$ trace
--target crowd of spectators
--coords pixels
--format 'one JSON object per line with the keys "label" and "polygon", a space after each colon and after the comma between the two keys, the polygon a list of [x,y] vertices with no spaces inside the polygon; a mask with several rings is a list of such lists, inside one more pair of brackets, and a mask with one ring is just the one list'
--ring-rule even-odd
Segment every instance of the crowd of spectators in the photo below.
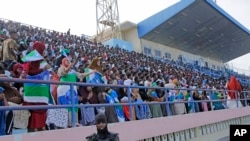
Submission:
{"label": "crowd of spectators", "polygon": [[[218,90],[225,90],[228,79],[222,71],[216,72],[222,74],[217,77],[208,75],[202,71],[197,71],[197,67],[195,67],[191,64],[186,64],[179,60],[169,60],[163,57],[159,59],[139,53],[133,51],[129,52],[118,47],[108,47],[79,36],[73,35],[69,31],[64,33],[31,26],[12,21],[0,20],[0,42],[2,42],[11,36],[12,30],[17,33],[16,41],[18,48],[15,54],[17,57],[16,61],[10,63],[3,60],[0,64],[1,77],[8,77],[24,79],[27,75],[25,66],[20,58],[33,49],[33,44],[37,41],[45,43],[45,59],[52,68],[53,72],[57,73],[58,68],[61,66],[63,58],[65,55],[62,49],[67,49],[67,59],[73,64],[72,69],[80,73],[84,73],[84,69],[90,65],[93,59],[97,57],[101,57],[100,62],[101,67],[108,84],[132,86],[163,87],[168,88],[168,91],[151,88],[132,88],[130,89],[110,87],[102,90],[94,88],[90,86],[85,87],[81,86],[77,88],[79,104],[94,103],[106,103],[99,94],[114,92],[118,95],[116,100],[120,103],[128,103],[128,97],[127,93],[131,93],[132,102],[142,103],[147,102],[178,101],[204,100],[213,99],[224,99],[224,93]],[[134,106],[131,114],[127,105],[122,107],[125,119],[125,121],[132,120],[139,120],[143,119],[161,117],[170,115],[185,114],[192,112],[196,112],[220,109],[226,108],[223,102],[218,102],[211,105],[207,102],[196,103],[193,108],[189,102],[182,104],[170,104],[169,107],[165,104],[153,105],[140,105]],[[8,83],[0,82],[0,86],[5,89],[4,93],[7,101],[21,106],[23,102],[23,84],[17,83]],[[108,109],[107,107],[105,112],[110,123],[120,121],[114,109]],[[91,121],[82,120],[87,109],[84,110],[79,110],[78,124],[85,126],[95,124]],[[23,125],[20,127],[16,123],[28,124],[28,121],[17,121],[12,128],[27,128],[28,125]],[[171,88],[191,88],[194,90],[175,90]],[[97,114],[97,109],[88,109],[92,113]],[[248,85],[244,84],[244,90],[249,90]],[[21,119],[28,119],[28,114],[24,114],[27,116]],[[203,67],[202,70],[211,70]],[[1,53],[1,59],[5,55]],[[86,82],[86,80],[79,80],[81,82]],[[206,91],[205,89],[209,89],[214,91]],[[197,89],[203,89],[205,90],[195,90]],[[168,93],[168,97],[164,96]],[[15,118],[14,121],[19,119]]]}

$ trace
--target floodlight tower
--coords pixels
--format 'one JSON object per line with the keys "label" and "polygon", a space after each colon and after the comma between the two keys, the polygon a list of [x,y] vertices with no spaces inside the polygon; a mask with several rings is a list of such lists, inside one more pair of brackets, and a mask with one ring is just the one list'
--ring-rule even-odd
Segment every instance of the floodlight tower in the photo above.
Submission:
{"label": "floodlight tower", "polygon": [[112,38],[116,38],[119,39],[121,38],[120,25],[119,14],[117,0],[96,0],[96,15],[97,29],[97,33],[96,38],[97,42],[102,42]]}

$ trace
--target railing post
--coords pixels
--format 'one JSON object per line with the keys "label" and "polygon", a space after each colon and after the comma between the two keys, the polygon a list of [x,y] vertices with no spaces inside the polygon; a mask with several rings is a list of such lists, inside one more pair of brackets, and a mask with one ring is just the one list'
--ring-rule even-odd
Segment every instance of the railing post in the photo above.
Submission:
{"label": "railing post", "polygon": [[243,92],[244,99],[245,103],[245,106],[244,107],[248,106],[247,103],[247,101],[246,92]]}
{"label": "railing post", "polygon": [[167,116],[171,116],[172,115],[170,109],[168,98],[169,95],[167,91],[169,90],[166,88],[165,89],[165,94],[166,104]]}
{"label": "railing post", "polygon": [[134,120],[133,119],[132,110],[131,99],[130,86],[127,86],[127,93],[129,104],[129,109],[130,117],[130,121]]}
{"label": "railing post", "polygon": [[239,100],[239,93],[240,92],[236,91],[234,92],[235,96],[236,100],[235,98],[236,102],[236,106],[238,109],[239,105],[239,102],[238,104]]}
{"label": "railing post", "polygon": [[208,100],[210,100],[210,104],[211,110],[212,112],[214,110],[213,106],[213,102],[211,101],[213,101],[212,96],[213,91],[209,91],[209,95],[210,99]]}
{"label": "railing post", "polygon": [[227,99],[226,92],[224,89],[223,94],[223,102],[225,106],[225,109],[228,109],[227,103]]}
{"label": "railing post", "polygon": [[71,120],[72,124],[72,127],[75,127],[76,125],[75,109],[75,96],[74,87],[72,83],[70,86],[71,103],[71,107],[72,105],[71,110],[71,116],[72,122]]}
{"label": "railing post", "polygon": [[195,113],[195,106],[196,102],[195,104],[193,97],[193,94],[190,90],[190,99],[192,100],[190,100],[192,111],[192,113]]}

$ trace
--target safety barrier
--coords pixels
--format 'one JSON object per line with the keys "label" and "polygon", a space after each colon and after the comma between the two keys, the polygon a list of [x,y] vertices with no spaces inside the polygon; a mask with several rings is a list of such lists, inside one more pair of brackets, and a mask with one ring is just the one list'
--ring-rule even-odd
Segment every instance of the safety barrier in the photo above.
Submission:
{"label": "safety barrier", "polygon": [[[121,123],[112,123],[108,124],[108,127],[111,132],[119,133],[120,141],[185,141],[192,141],[201,137],[202,136],[209,136],[206,141],[213,141],[217,140],[211,135],[216,132],[225,131],[220,137],[229,136],[229,125],[234,124],[243,124],[250,123],[250,106],[247,107],[239,108],[222,110],[218,110],[206,112],[202,112],[175,116],[142,120],[133,121]],[[85,137],[92,134],[96,132],[96,126],[85,126],[83,127],[79,127],[56,130],[43,131],[24,134],[18,134],[10,136],[4,136],[0,137],[0,141],[46,141],[44,140],[53,141],[85,141]]]}
{"label": "safety barrier", "polygon": [[[131,97],[129,91],[127,91],[127,94],[129,101],[128,103],[106,104],[89,104],[79,105],[75,104],[69,105],[51,105],[43,106],[45,105],[29,106],[4,106],[0,107],[0,111],[5,110],[14,110],[35,109],[44,109],[63,108],[70,108],[74,109],[77,107],[104,107],[109,106],[124,105],[128,105],[129,107],[130,113],[133,113],[132,112],[132,106],[135,105],[139,105],[136,103],[132,103],[131,101]],[[57,82],[47,81],[31,80],[25,79],[27,80],[18,79],[0,78],[0,82],[4,82],[31,83],[35,83],[63,85],[70,85],[71,91],[71,96],[73,96],[73,87],[74,85],[79,86],[90,86],[88,85],[99,87],[109,87],[114,88],[114,87],[131,89],[132,88],[147,88],[162,89],[167,92],[168,88],[158,87],[152,87],[134,86],[112,85],[89,84],[85,83],[73,82]],[[166,104],[168,108],[166,109],[169,117],[171,114],[169,107],[170,104],[179,103],[190,103],[194,104],[200,102],[210,102],[211,106],[213,106],[213,102],[222,101],[231,101],[227,99],[213,100],[204,100],[194,101],[194,100],[187,102],[189,101],[184,101],[172,102],[167,100],[167,97],[165,102],[148,102],[142,103],[147,105],[156,104]],[[168,131],[167,138],[171,138],[171,136],[176,138],[180,137],[180,139],[186,136],[191,138],[196,137],[195,129],[197,129],[194,127],[189,129],[184,131],[184,130],[177,133]],[[210,124],[206,125],[199,125],[201,126],[200,130],[200,134],[204,135],[205,134],[216,131],[219,127],[215,128],[214,123],[211,123],[211,127]],[[237,103],[241,101],[243,101],[247,106],[250,99],[250,98],[246,98],[249,92],[247,91],[242,92],[244,96],[242,99],[237,96],[239,93],[236,91],[232,91],[236,93],[235,94],[237,99],[236,98]],[[215,90],[207,89],[175,89],[178,90],[182,90],[201,91],[213,91]],[[76,118],[74,114],[72,114],[72,126],[75,127],[76,123]],[[162,138],[166,135],[162,134],[161,133],[158,137],[156,136],[148,138],[149,140],[155,138],[156,141],[159,136]],[[187,115],[180,115],[184,117],[192,115],[193,114],[189,114]],[[194,106],[192,106],[192,111],[195,112]],[[225,93],[223,93],[223,96],[226,97]],[[131,114],[130,114],[131,118],[129,119],[133,119]],[[248,112],[246,115],[241,115],[243,116],[247,116]],[[208,125],[210,129],[208,131]],[[167,93],[165,96],[168,97]],[[156,119],[151,119],[154,120],[158,120]],[[191,92],[191,96],[192,98],[192,94]],[[142,138],[140,139],[144,139],[146,138]],[[238,103],[237,106],[238,108]],[[176,115],[175,118],[177,117]]]}
{"label": "safety barrier", "polygon": [[[73,90],[74,90],[73,86],[87,86],[100,87],[121,88],[125,88],[130,89],[134,88],[147,89],[153,88],[154,89],[163,89],[165,92],[165,97],[166,97],[168,97],[167,90],[179,90],[200,91],[207,91],[211,92],[215,90],[209,89],[200,89],[180,88],[175,88],[155,87],[134,86],[116,85],[93,84],[77,82],[68,82],[50,81],[32,80],[26,79],[6,78],[0,78],[0,82],[6,82],[27,83],[36,83],[45,84],[66,85],[70,85],[71,97],[75,96],[73,94]],[[104,107],[111,106],[124,105],[128,105],[131,113],[132,113],[132,108],[133,105],[139,105],[139,104],[131,102],[131,98],[130,91],[127,91],[128,101],[128,103],[123,103],[103,104],[90,104],[78,105],[74,104],[74,103],[73,99],[71,99],[73,104],[71,105],[47,105],[27,106],[8,106],[0,107],[0,111],[3,110],[25,110],[30,109],[28,110],[37,109],[43,109],[64,108],[71,108],[72,110],[76,108],[83,107]],[[192,112],[196,112],[195,111],[194,107],[195,103],[208,102],[210,102],[210,106],[212,107],[214,102],[222,101],[220,102],[232,101],[226,98],[225,90],[216,90],[217,92],[222,92],[224,99],[214,100],[200,100],[196,101],[192,99],[192,93],[190,93],[190,94],[192,101],[170,101],[166,98],[166,101],[162,102],[148,102],[142,103],[146,105],[161,104],[166,104],[167,106],[167,112],[168,116],[171,116],[171,114],[169,106],[170,104],[179,103],[192,103]],[[239,106],[238,104],[240,101],[244,101],[245,105],[248,105],[247,101],[250,100],[250,97],[247,97],[248,91],[243,91],[243,99],[242,99],[238,96],[240,92],[236,91],[231,91],[235,93],[235,95],[237,103],[237,107]],[[72,112],[72,124],[74,128],[75,126],[75,116]],[[131,119],[133,119],[131,114],[130,120]],[[211,96],[211,93],[208,95]]]}

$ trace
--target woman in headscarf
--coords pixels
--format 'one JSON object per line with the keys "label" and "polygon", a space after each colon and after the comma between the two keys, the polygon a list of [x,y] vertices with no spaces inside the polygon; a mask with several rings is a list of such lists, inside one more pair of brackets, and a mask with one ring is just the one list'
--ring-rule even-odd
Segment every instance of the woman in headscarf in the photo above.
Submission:
{"label": "woman in headscarf", "polygon": [[235,76],[231,76],[231,77],[228,83],[227,84],[228,95],[227,99],[230,99],[227,102],[227,107],[230,108],[242,107],[242,106],[241,102],[236,99],[240,99],[240,93],[242,92],[242,88],[240,83],[236,78]]}
{"label": "woman in headscarf", "polygon": [[103,58],[99,57],[97,57],[93,59],[91,63],[90,63],[88,67],[89,69],[96,70],[103,75],[104,74],[103,70],[101,66],[101,59]]}
{"label": "woman in headscarf", "polygon": [[102,141],[100,140],[106,141],[104,140],[109,141],[118,141],[120,140],[118,134],[116,133],[109,132],[108,127],[108,122],[107,118],[105,114],[101,113],[102,114],[98,114],[95,118],[97,133],[95,133],[91,135],[86,137],[86,140],[89,141]]}
{"label": "woman in headscarf", "polygon": [[[94,107],[81,107],[80,110],[80,123],[85,126],[92,125],[96,124],[95,123],[95,112]],[[94,100],[97,98],[93,97],[94,96],[92,91],[92,87],[90,86],[80,86],[79,89],[79,103],[82,104],[89,104],[98,103]]]}
{"label": "woman in headscarf", "polygon": [[59,56],[55,61],[55,64],[57,68],[59,68],[61,63],[63,59],[70,55],[70,50],[68,49],[62,49],[60,52],[61,56],[60,54],[60,58]]}
{"label": "woman in headscarf", "polygon": [[[96,72],[95,70],[91,72],[87,73],[81,73],[77,72],[72,69],[73,65],[73,63],[70,63],[67,57],[63,59],[62,58],[62,63],[57,73],[60,78],[60,81],[63,82],[77,82],[77,78],[81,80],[86,77],[86,76]],[[72,96],[69,85],[59,85],[57,89],[57,93],[58,99],[57,101],[59,105],[78,104],[78,99],[77,88],[76,86],[72,87],[74,88],[73,93],[74,91],[73,98]],[[70,107],[69,109],[68,118],[67,125],[63,124],[61,128],[65,128],[65,126],[69,126],[70,127],[72,126],[71,121],[72,121],[71,112],[72,112]],[[78,114],[78,108],[76,108],[75,111],[76,123],[78,123],[78,117],[77,112]],[[72,98],[74,102],[73,104],[72,102]]]}
{"label": "woman in headscarf", "polygon": [[[44,68],[40,68],[40,65],[43,60],[36,60],[38,61],[33,61],[28,63],[27,66],[27,71],[28,75],[32,75],[30,76],[36,75],[44,71],[45,70],[47,70],[51,68],[49,64],[45,65]],[[33,50],[37,50],[38,53],[42,56],[44,56],[45,52],[45,47],[44,43],[40,42],[35,42],[33,45]]]}
{"label": "woman in headscarf", "polygon": [[13,78],[19,78],[23,70],[22,64],[18,63],[13,66],[11,74]]}
{"label": "woman in headscarf", "polygon": [[[79,89],[79,95],[80,101],[79,99],[80,104],[95,104],[99,103],[98,100],[98,95],[99,91],[98,87],[84,86],[80,86]],[[88,108],[82,107],[80,112],[81,114],[81,124],[84,125],[91,125],[95,124],[95,120],[94,122],[95,116],[95,111],[94,107],[86,107]],[[101,59],[100,57],[92,60],[92,61],[85,70],[85,72],[92,72],[88,69],[95,70],[101,74],[103,74],[103,71],[100,64],[100,59]],[[82,82],[84,83],[89,82],[85,77]]]}
{"label": "woman in headscarf", "polygon": [[[229,91],[228,90],[228,94],[230,98],[231,99],[235,99],[239,98],[239,94],[241,92],[242,90],[242,88],[239,82],[236,78],[235,76],[231,76],[231,77],[228,83],[227,84],[227,88]],[[236,91],[240,92],[238,93]]]}
{"label": "woman in headscarf", "polygon": [[[14,78],[22,78],[23,76],[23,68],[22,64],[18,63],[14,65],[12,69],[11,76]],[[16,82],[12,85],[17,88],[18,92],[20,88],[23,87],[23,83],[16,83]]]}
{"label": "woman in headscarf", "polygon": [[[32,131],[45,130],[46,124],[45,125],[46,118],[46,114],[47,110],[30,110],[31,115],[29,119],[28,131]],[[30,76],[34,76],[39,74],[43,72],[44,71],[48,70],[50,67],[50,65],[46,65],[42,68],[40,68],[40,63],[44,60],[38,60],[36,61],[28,62],[27,65],[27,74]],[[35,42],[33,45],[33,50],[35,50],[42,56],[44,55],[45,47],[44,43],[40,42]],[[24,105],[46,105],[49,103],[38,102],[34,102],[26,101],[24,98]]]}
{"label": "woman in headscarf", "polygon": [[[91,78],[91,77],[87,77],[86,79],[86,83],[103,84],[107,84],[107,80],[105,78],[103,70],[101,64],[101,57],[98,57],[94,58],[90,64],[89,64],[87,68],[85,68],[85,72],[92,72],[90,71],[95,70],[98,72],[94,74],[98,74],[98,76],[92,77],[92,78],[96,78],[95,79],[91,79]],[[92,90],[94,96],[93,97],[98,99],[93,100],[98,103],[101,102],[103,102],[102,96],[101,92],[104,91],[102,87],[93,87]],[[96,108],[98,113],[103,112],[104,112],[105,107],[104,109],[104,107],[100,107]]]}

